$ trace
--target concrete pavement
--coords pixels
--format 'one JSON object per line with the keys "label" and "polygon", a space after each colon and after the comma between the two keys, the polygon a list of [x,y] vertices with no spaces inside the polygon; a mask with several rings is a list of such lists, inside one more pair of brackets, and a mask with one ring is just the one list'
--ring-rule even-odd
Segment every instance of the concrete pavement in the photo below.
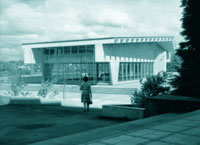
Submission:
{"label": "concrete pavement", "polygon": [[129,122],[102,128],[97,129],[86,132],[61,137],[39,142],[31,144],[34,145],[47,145],[45,144],[52,145],[172,145],[200,145],[200,110],[182,114],[165,114],[134,121]]}
{"label": "concrete pavement", "polygon": [[[112,86],[108,85],[96,85],[92,86],[93,102],[92,106],[90,107],[97,108],[102,108],[102,105],[109,104],[130,104],[130,96],[129,96],[134,90],[135,89],[139,87],[139,83],[134,83],[124,84]],[[61,101],[62,102],[62,106],[69,106],[82,107],[83,105],[80,100],[81,94],[81,92],[78,85],[66,85],[64,90],[65,93],[63,94],[63,85],[54,85],[55,89],[60,93],[54,97],[57,99]],[[37,97],[37,93],[40,87],[40,84],[30,84],[25,87],[23,91],[31,93],[26,97]],[[8,85],[3,85],[1,86],[0,87],[0,105],[7,104],[9,98],[3,97],[8,92],[5,90],[8,90],[10,86]],[[63,99],[63,95],[64,96],[65,99]]]}

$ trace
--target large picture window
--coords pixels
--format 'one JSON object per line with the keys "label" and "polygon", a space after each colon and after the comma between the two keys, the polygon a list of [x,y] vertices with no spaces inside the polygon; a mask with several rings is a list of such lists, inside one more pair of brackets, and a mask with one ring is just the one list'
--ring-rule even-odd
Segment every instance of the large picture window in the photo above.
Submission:
{"label": "large picture window", "polygon": [[119,72],[118,81],[135,80],[143,78],[150,76],[154,75],[153,74],[153,62],[120,62],[119,68]]}
{"label": "large picture window", "polygon": [[[95,46],[96,45],[82,45],[78,46],[62,46],[54,47],[38,48],[43,50],[44,60],[45,63],[56,63],[60,62],[64,63],[68,63],[70,61],[68,61],[71,56],[76,57],[82,58],[86,56],[92,58],[89,56],[94,56]],[[82,57],[79,57],[80,56]]]}
{"label": "large picture window", "polygon": [[[80,84],[81,81],[84,76],[88,76],[89,80],[90,81],[96,83],[96,82],[100,82],[109,83],[110,81],[110,74],[109,63],[65,63],[63,64],[54,64],[48,65],[52,67],[46,67],[45,68],[45,72],[46,72],[44,77],[47,79],[56,79],[58,84],[66,83],[73,84]],[[46,69],[48,68],[48,70]]]}

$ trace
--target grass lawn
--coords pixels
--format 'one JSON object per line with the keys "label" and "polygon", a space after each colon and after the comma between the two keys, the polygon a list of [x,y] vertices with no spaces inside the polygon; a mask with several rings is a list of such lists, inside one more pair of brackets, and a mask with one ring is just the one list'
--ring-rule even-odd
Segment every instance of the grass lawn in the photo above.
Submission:
{"label": "grass lawn", "polygon": [[82,132],[90,130],[97,128],[108,126],[116,124],[121,123],[128,120],[119,120],[106,118],[101,116],[101,109],[91,109],[88,113],[83,112],[82,108],[76,108],[52,106],[42,106],[20,105],[6,105],[4,106],[0,106],[0,145],[20,145],[32,143],[40,141],[73,134]]}

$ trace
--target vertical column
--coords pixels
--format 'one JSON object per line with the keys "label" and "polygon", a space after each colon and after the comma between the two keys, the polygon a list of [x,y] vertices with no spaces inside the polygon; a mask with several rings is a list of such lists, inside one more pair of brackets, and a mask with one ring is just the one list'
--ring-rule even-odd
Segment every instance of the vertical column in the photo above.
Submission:
{"label": "vertical column", "polygon": [[141,69],[141,78],[145,77],[144,76],[143,71],[144,73],[144,62],[142,62],[140,63]]}
{"label": "vertical column", "polygon": [[134,66],[134,79],[137,79],[137,63],[135,61]]}
{"label": "vertical column", "polygon": [[121,66],[122,68],[120,61],[119,63],[119,68],[118,72],[119,70],[118,75],[118,81],[121,81],[122,79],[122,71]]}
{"label": "vertical column", "polygon": [[120,63],[118,62],[110,62],[110,73],[109,71],[110,75],[110,80],[113,85],[116,84],[117,84],[120,70],[119,71],[120,65],[119,67]]}
{"label": "vertical column", "polygon": [[133,73],[132,68],[132,62],[130,62],[129,66],[130,64],[130,69],[129,67],[130,71],[130,80],[132,80]]}
{"label": "vertical column", "polygon": [[145,62],[145,79],[148,75],[147,70],[147,66],[148,62]]}
{"label": "vertical column", "polygon": [[143,68],[143,77],[146,77],[146,62],[143,62],[144,67]]}
{"label": "vertical column", "polygon": [[128,80],[128,64],[129,63],[125,62],[125,76],[126,74],[125,79]]}
{"label": "vertical column", "polygon": [[135,62],[133,62],[133,80],[135,80]]}
{"label": "vertical column", "polygon": [[121,82],[122,81],[124,80],[124,66],[122,62],[121,64],[122,76]]}
{"label": "vertical column", "polygon": [[153,67],[154,65],[151,61],[150,66],[150,76],[152,76],[154,72],[153,70],[154,68]]}
{"label": "vertical column", "polygon": [[58,58],[58,48],[56,47],[54,51],[55,53],[55,64],[57,68],[55,72],[56,72],[56,81],[57,81],[59,76],[58,75],[59,71]]}
{"label": "vertical column", "polygon": [[149,75],[149,62],[147,62],[146,65],[146,74],[148,78]]}
{"label": "vertical column", "polygon": [[126,68],[125,66],[126,71],[125,69],[126,74],[125,78],[127,79],[124,80],[128,80],[128,63],[126,61],[125,64]]}
{"label": "vertical column", "polygon": [[138,75],[137,79],[140,79],[141,75],[141,69],[140,62],[137,63],[137,69],[138,73],[137,77]]}

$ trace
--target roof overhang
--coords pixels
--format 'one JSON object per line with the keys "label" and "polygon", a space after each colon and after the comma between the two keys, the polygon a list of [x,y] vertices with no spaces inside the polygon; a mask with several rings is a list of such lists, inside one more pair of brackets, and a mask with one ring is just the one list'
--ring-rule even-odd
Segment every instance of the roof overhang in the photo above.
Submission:
{"label": "roof overhang", "polygon": [[50,47],[67,46],[84,45],[104,44],[109,44],[126,43],[156,43],[161,46],[161,47],[167,51],[172,51],[175,47],[175,41],[173,36],[153,36],[149,37],[115,37],[99,38],[87,39],[73,40],[59,41],[43,42],[29,43],[25,43],[21,44],[25,47],[38,48]]}

